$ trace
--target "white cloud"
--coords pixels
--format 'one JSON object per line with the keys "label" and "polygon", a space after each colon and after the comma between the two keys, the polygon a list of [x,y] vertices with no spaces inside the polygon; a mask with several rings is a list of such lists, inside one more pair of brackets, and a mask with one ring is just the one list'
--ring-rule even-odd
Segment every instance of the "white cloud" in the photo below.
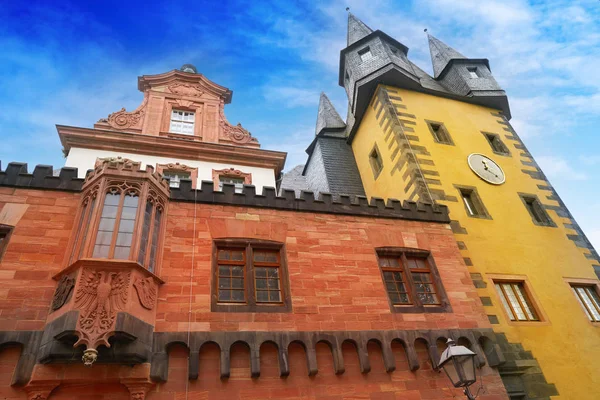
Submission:
{"label": "white cloud", "polygon": [[263,88],[263,95],[267,101],[277,103],[288,108],[301,107],[314,107],[316,113],[320,93],[318,89],[310,89],[288,86],[272,86],[268,85]]}
{"label": "white cloud", "polygon": [[299,164],[305,164],[307,159],[306,149],[311,142],[315,135],[314,130],[314,126],[304,126],[289,134],[276,137],[270,137],[263,139],[262,147],[264,148],[287,152],[287,156],[284,171],[288,171]]}
{"label": "white cloud", "polygon": [[557,156],[537,156],[536,160],[546,175],[550,178],[581,181],[589,178],[587,174],[570,165],[565,159]]}

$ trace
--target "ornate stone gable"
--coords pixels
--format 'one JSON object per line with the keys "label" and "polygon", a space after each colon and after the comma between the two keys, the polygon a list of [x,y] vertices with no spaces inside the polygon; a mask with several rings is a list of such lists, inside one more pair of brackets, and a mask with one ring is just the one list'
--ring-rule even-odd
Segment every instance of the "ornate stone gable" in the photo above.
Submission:
{"label": "ornate stone gable", "polygon": [[[94,126],[95,128],[154,136],[163,136],[179,140],[183,139],[196,141],[259,148],[259,142],[239,123],[235,125],[230,124],[225,117],[224,106],[231,102],[232,91],[211,81],[201,74],[174,70],[166,73],[154,75],[145,75],[138,78],[138,89],[144,93],[144,99],[141,105],[133,111],[128,111],[124,108],[111,114],[106,118],[100,119]],[[180,111],[186,113],[186,131],[177,131],[177,122],[171,122],[178,115],[172,111]]]}

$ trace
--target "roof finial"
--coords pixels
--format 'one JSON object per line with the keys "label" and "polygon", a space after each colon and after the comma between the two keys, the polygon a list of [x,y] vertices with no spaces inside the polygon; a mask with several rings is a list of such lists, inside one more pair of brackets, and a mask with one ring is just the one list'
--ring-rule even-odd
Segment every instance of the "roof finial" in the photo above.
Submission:
{"label": "roof finial", "polygon": [[428,31],[427,27],[426,29],[425,27],[424,32],[427,33]]}

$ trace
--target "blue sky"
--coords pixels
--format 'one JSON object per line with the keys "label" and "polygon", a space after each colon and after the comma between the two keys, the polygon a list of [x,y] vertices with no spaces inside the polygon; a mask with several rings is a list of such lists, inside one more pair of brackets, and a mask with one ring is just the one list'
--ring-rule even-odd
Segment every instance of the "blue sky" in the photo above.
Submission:
{"label": "blue sky", "polygon": [[164,72],[192,62],[208,78],[235,91],[232,104],[225,108],[230,123],[241,122],[265,147],[289,152],[287,169],[305,161],[304,150],[313,138],[319,92],[325,91],[344,117],[347,108],[344,90],[336,84],[339,52],[346,44],[346,6],[373,29],[381,29],[409,47],[409,58],[426,71],[432,71],[424,28],[470,58],[488,58],[496,79],[508,93],[513,117],[512,123],[592,241],[600,249],[600,152],[600,2],[596,0],[579,1],[557,0],[507,0],[321,1],[276,1],[115,2],[107,1],[83,2],[48,1],[6,2],[0,8],[0,155],[3,167],[10,161],[62,166],[64,162],[54,124],[91,127],[95,121],[125,106],[130,111],[139,105],[143,95],[137,91],[137,76]]}

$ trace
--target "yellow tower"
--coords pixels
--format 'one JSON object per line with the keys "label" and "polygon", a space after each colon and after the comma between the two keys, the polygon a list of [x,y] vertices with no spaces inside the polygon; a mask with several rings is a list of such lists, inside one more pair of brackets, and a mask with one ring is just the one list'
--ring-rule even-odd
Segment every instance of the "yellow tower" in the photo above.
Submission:
{"label": "yellow tower", "polygon": [[506,359],[497,361],[506,387],[513,399],[600,399],[600,317],[599,284],[600,264],[597,254],[509,122],[510,112],[506,95],[494,79],[487,59],[469,59],[432,36],[429,41],[434,73],[431,77],[407,59],[407,47],[379,31],[374,31],[350,14],[348,32],[348,46],[340,54],[340,84],[346,89],[349,100],[347,143],[351,146],[366,196],[426,201],[448,205],[457,242]]}

